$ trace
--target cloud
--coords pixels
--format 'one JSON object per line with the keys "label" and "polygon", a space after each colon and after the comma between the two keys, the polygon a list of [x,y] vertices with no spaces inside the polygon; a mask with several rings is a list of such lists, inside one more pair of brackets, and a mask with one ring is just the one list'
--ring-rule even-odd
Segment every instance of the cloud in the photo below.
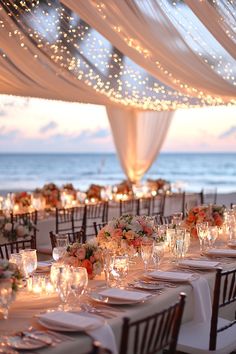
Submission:
{"label": "cloud", "polygon": [[8,141],[12,140],[18,136],[20,132],[19,130],[15,130],[7,131],[6,132],[5,127],[1,127],[0,130],[1,128],[0,137],[0,142],[4,140],[4,141]]}
{"label": "cloud", "polygon": [[41,132],[39,133],[45,133],[49,131],[51,131],[58,127],[58,124],[56,122],[52,121],[49,122],[49,123],[41,127],[39,131]]}
{"label": "cloud", "polygon": [[236,132],[236,126],[231,126],[230,128],[219,135],[219,138],[222,139],[229,137],[235,134]]}
{"label": "cloud", "polygon": [[96,138],[105,138],[109,136],[110,135],[110,131],[108,129],[104,128],[100,129],[99,129],[94,132],[93,133],[91,136],[91,137]]}

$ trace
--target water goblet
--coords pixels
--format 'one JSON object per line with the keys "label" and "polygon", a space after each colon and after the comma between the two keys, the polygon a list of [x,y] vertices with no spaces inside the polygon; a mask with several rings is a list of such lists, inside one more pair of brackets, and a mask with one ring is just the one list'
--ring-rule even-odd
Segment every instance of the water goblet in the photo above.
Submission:
{"label": "water goblet", "polygon": [[177,213],[173,213],[172,216],[172,224],[176,225],[180,225],[181,222],[183,218],[183,213],[181,212],[175,212]]}
{"label": "water goblet", "polygon": [[124,282],[128,274],[129,264],[129,260],[127,255],[123,255],[121,256],[114,256],[112,259],[112,274],[115,279],[118,286],[121,287],[124,285]]}
{"label": "water goblet", "polygon": [[21,250],[20,253],[22,257],[23,268],[24,272],[26,278],[30,278],[28,277],[33,274],[33,273],[37,268],[37,253],[36,249],[23,249],[25,250]]}
{"label": "water goblet", "polygon": [[201,222],[203,223],[198,223],[196,224],[197,234],[199,239],[200,245],[200,252],[203,252],[205,250],[206,242],[208,235],[208,222]]}
{"label": "water goblet", "polygon": [[72,267],[70,268],[72,273],[71,276],[71,289],[73,294],[77,301],[76,306],[76,307],[80,307],[80,301],[81,295],[83,295],[87,287],[88,283],[88,274],[86,268],[82,267]]}
{"label": "water goblet", "polygon": [[165,243],[163,242],[159,242],[161,243],[154,243],[153,250],[153,256],[152,254],[154,265],[155,263],[155,268],[156,270],[159,266],[164,256],[165,247]]}
{"label": "water goblet", "polygon": [[152,258],[153,253],[153,249],[154,241],[151,239],[144,238],[141,242],[141,256],[144,263],[144,267],[146,272],[148,268],[148,264]]}
{"label": "water goblet", "polygon": [[16,264],[20,272],[23,273],[24,271],[23,265],[22,254],[20,253],[12,253],[9,258],[9,262],[12,263]]}

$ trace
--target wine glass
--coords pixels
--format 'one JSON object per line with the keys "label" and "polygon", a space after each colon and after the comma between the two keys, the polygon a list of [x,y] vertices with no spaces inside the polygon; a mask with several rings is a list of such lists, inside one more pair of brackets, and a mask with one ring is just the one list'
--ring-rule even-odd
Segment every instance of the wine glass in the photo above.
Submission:
{"label": "wine glass", "polygon": [[156,270],[159,266],[164,256],[165,245],[164,242],[160,242],[162,243],[154,243],[153,250],[153,254],[152,254],[154,265],[155,263],[155,268]]}
{"label": "wine glass", "polygon": [[22,254],[20,253],[12,253],[9,258],[9,263],[13,263],[16,264],[20,272],[23,273],[24,271],[23,265]]}
{"label": "wine glass", "polygon": [[173,213],[172,216],[172,224],[176,225],[180,225],[181,222],[183,218],[183,213],[181,212],[175,212],[177,213]]}
{"label": "wine glass", "polygon": [[119,287],[123,286],[124,281],[126,278],[128,274],[129,264],[129,260],[127,255],[122,255],[124,256],[114,256],[112,260],[112,274],[115,279]]}
{"label": "wine glass", "polygon": [[148,264],[152,258],[153,253],[153,249],[154,241],[152,239],[148,239],[144,238],[141,242],[141,256],[144,263],[144,267],[146,272],[148,268]]}
{"label": "wine glass", "polygon": [[208,222],[201,222],[203,223],[198,223],[196,224],[198,239],[199,237],[200,247],[200,252],[203,252],[205,249],[205,241],[207,240],[208,234]]}
{"label": "wine glass", "polygon": [[20,251],[21,257],[22,255],[22,260],[24,272],[26,278],[30,278],[28,277],[33,274],[33,273],[37,268],[37,253],[36,249],[25,249]]}
{"label": "wine glass", "polygon": [[68,235],[56,235],[56,247],[53,248],[53,252],[52,255],[54,260],[57,261],[61,259],[65,254],[68,246],[69,244],[69,240]]}
{"label": "wine glass", "polygon": [[87,287],[88,283],[88,274],[86,268],[82,267],[71,267],[71,289],[73,294],[77,300],[77,306],[81,307],[80,306],[80,301],[81,295],[83,295]]}
{"label": "wine glass", "polygon": [[72,279],[70,267],[67,265],[60,265],[56,270],[55,275],[54,273],[55,284],[56,290],[59,296],[60,300],[62,304],[58,307],[63,311],[67,310],[66,309],[66,305],[71,291],[71,283]]}

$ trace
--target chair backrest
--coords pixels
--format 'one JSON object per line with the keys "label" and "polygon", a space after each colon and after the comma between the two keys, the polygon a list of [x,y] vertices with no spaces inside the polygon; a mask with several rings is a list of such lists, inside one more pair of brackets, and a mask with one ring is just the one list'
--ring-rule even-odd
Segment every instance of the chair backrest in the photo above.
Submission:
{"label": "chair backrest", "polygon": [[85,218],[83,226],[85,230],[86,237],[95,236],[94,227],[94,222],[99,223],[103,223],[108,221],[108,202],[100,202],[96,204],[87,204],[86,207]]}
{"label": "chair backrest", "polygon": [[20,250],[29,248],[34,249],[36,248],[36,243],[35,236],[33,235],[29,238],[27,238],[23,240],[17,241],[12,241],[4,244],[0,244],[0,258],[5,259],[9,259],[11,254],[14,253],[19,253]]}
{"label": "chair backrest", "polygon": [[138,215],[139,213],[139,200],[137,199],[131,198],[133,199],[125,200],[120,200],[120,216],[125,215],[123,214]]}
{"label": "chair backrest", "polygon": [[132,322],[129,318],[124,318],[123,323],[121,341],[120,350],[120,354],[127,354],[128,352],[134,354],[154,354],[168,346],[169,346],[169,352],[173,354],[176,350],[176,346],[185,302],[185,294],[181,293],[179,301],[162,311],[141,319]]}
{"label": "chair backrest", "polygon": [[236,267],[235,269],[226,271],[222,271],[222,269],[217,269],[215,282],[213,299],[212,312],[211,325],[209,345],[209,350],[215,350],[217,341],[217,334],[225,330],[235,324],[236,324],[236,319],[232,321],[228,321],[228,325],[224,324],[224,327],[219,327],[218,322],[219,310],[224,307],[236,301]]}
{"label": "chair backrest", "polygon": [[216,204],[217,200],[217,188],[214,188],[210,189],[204,188],[202,191],[202,204]]}
{"label": "chair backrest", "polygon": [[137,215],[145,215],[150,216],[151,214],[151,206],[152,198],[150,197],[146,197],[144,198],[140,198],[138,202],[138,206]]}
{"label": "chair backrest", "polygon": [[100,230],[105,226],[107,225],[107,222],[100,223],[94,222],[93,221],[95,235],[97,236],[99,231]]}
{"label": "chair backrest", "polygon": [[37,233],[37,229],[38,213],[36,209],[35,211],[31,212],[17,214],[11,213],[10,218],[13,225],[16,223],[22,223],[22,225],[32,225],[32,227],[30,231],[30,235],[34,235],[36,238]]}
{"label": "chair backrest", "polygon": [[[68,235],[69,243],[71,244],[77,242],[81,243],[85,243],[86,239],[85,233],[83,228],[79,231],[71,232],[67,232],[66,235]],[[57,234],[56,234],[52,231],[51,230],[49,234],[52,248],[56,247],[56,238]],[[62,233],[58,234],[61,235],[62,235]]]}
{"label": "chair backrest", "polygon": [[164,195],[158,195],[151,198],[151,208],[150,213],[152,216],[159,215],[163,215],[164,209]]}
{"label": "chair backrest", "polygon": [[164,199],[163,214],[164,215],[170,215],[176,212],[183,212],[184,215],[185,213],[185,192],[181,192],[183,193],[177,193],[170,195],[165,195]]}
{"label": "chair backrest", "polygon": [[74,230],[73,229],[73,224],[72,219],[73,221],[73,216],[74,208],[56,208],[56,228],[55,226],[56,233],[70,231]]}
{"label": "chair backrest", "polygon": [[80,231],[82,227],[85,228],[84,223],[85,225],[86,211],[86,205],[81,205],[83,206],[78,206],[73,208],[72,219],[72,230],[73,232],[78,231]]}

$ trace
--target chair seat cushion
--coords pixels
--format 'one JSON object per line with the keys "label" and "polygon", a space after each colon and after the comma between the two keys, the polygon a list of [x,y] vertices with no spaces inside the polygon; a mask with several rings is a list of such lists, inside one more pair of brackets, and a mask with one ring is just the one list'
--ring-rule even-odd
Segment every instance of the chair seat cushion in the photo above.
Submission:
{"label": "chair seat cushion", "polygon": [[[181,324],[178,340],[177,346],[177,350],[193,354],[203,354],[211,353],[222,354],[226,354],[231,352],[236,349],[236,324],[230,327],[224,331],[217,333],[217,345],[215,351],[209,351],[210,325],[211,324],[207,322],[201,323],[192,322],[188,322],[182,325]],[[222,327],[231,322],[222,318],[218,318],[218,328]]]}

